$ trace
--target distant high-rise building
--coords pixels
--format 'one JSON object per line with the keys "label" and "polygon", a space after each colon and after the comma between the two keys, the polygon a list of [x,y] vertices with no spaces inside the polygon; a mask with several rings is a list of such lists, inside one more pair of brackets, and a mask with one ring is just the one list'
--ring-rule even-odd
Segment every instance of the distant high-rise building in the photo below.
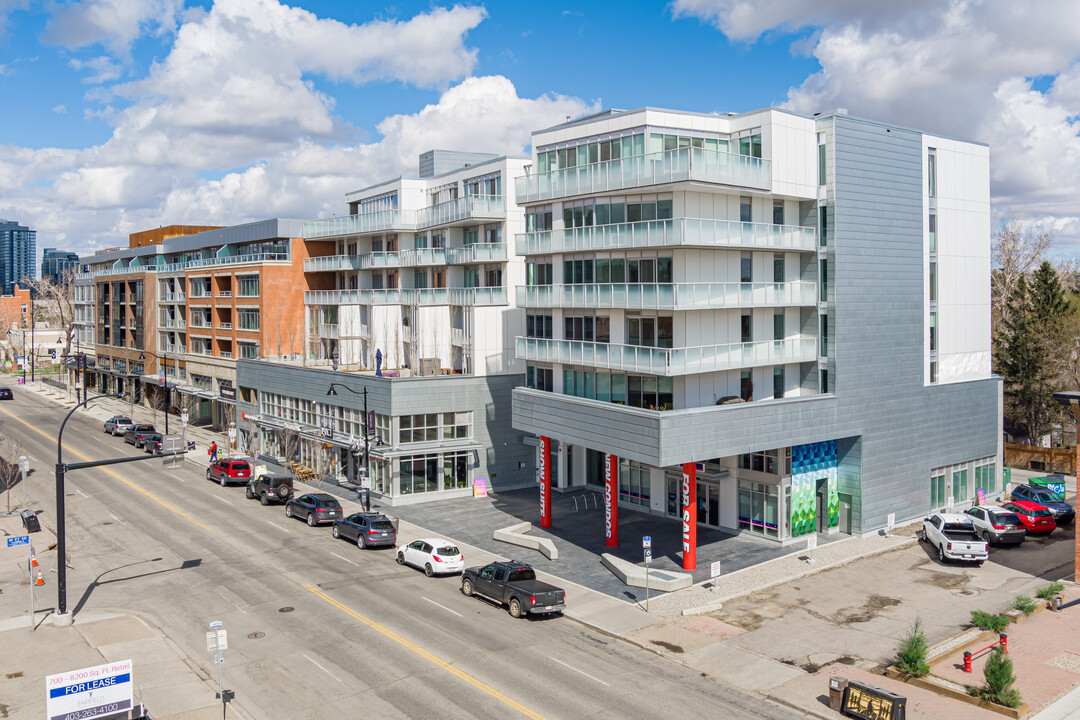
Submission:
{"label": "distant high-rise building", "polygon": [[42,278],[51,277],[57,281],[63,273],[67,271],[77,272],[79,265],[79,258],[78,254],[68,251],[58,250],[54,248],[45,248],[43,251],[43,257],[41,269],[41,274]]}
{"label": "distant high-rise building", "polygon": [[17,222],[0,219],[0,279],[2,283],[4,295],[11,295],[16,283],[24,283],[24,278],[33,279],[36,275],[36,231],[22,225]]}

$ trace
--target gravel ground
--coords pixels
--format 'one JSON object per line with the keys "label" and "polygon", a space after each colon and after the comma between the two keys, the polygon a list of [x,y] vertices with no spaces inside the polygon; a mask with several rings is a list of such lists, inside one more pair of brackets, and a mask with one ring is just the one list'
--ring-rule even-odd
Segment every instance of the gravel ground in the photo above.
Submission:
{"label": "gravel ground", "polygon": [[789,555],[732,573],[687,589],[653,598],[650,603],[650,613],[664,616],[675,615],[719,601],[727,601],[753,592],[856,560],[863,557],[889,551],[915,542],[915,525],[896,529],[892,536],[878,535],[854,537],[820,546],[813,552],[814,564],[808,562],[809,554],[804,547],[794,551]]}

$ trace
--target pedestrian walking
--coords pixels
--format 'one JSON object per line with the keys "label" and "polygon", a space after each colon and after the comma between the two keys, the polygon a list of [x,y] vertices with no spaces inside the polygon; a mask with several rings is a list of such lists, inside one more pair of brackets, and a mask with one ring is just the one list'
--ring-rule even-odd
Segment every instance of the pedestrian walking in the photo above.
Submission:
{"label": "pedestrian walking", "polygon": [[216,441],[211,444],[208,452],[211,462],[216,462],[218,459],[218,447]]}

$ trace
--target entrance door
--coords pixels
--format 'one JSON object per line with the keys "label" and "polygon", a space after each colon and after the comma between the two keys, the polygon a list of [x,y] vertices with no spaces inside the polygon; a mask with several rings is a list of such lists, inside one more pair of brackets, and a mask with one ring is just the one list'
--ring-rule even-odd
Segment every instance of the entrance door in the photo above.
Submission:
{"label": "entrance door", "polygon": [[680,517],[681,513],[681,474],[669,473],[666,476],[667,502],[666,511],[668,516],[673,517]]}
{"label": "entrance door", "polygon": [[699,482],[697,485],[697,522],[708,526],[715,527],[719,527],[719,488],[715,485]]}
{"label": "entrance door", "polygon": [[828,489],[828,481],[825,477],[817,481],[816,494],[816,528],[817,532],[824,533],[828,531],[828,516],[829,512]]}

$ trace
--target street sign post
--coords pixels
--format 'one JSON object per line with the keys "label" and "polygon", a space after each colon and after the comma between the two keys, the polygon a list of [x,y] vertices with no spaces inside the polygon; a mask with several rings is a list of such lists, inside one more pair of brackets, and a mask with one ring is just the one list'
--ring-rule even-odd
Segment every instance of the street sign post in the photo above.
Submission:
{"label": "street sign post", "polygon": [[81,719],[124,714],[132,707],[132,662],[131,659],[49,676],[46,678],[47,708],[46,717],[50,720],[76,717]]}
{"label": "street sign post", "polygon": [[816,548],[818,543],[818,539],[816,533],[810,535],[807,539],[807,549],[809,553],[809,558],[808,563],[813,564],[814,563],[813,552]]}
{"label": "street sign post", "polygon": [[184,463],[184,455],[175,454],[184,451],[182,436],[176,435],[165,435],[162,444],[164,454],[163,459],[163,465],[165,469],[174,469],[182,467]]}
{"label": "street sign post", "polygon": [[180,416],[182,424],[185,428],[188,424],[189,420],[189,414],[186,409],[182,411]]}
{"label": "street sign post", "polygon": [[713,588],[712,588],[714,592],[719,592],[719,585],[715,579],[721,575],[721,561],[715,561],[711,563],[711,570],[710,574],[714,581],[713,584]]}
{"label": "street sign post", "polygon": [[23,536],[16,536],[7,538],[7,547],[9,548],[18,546],[23,545],[29,545],[29,538],[28,534]]}
{"label": "street sign post", "polygon": [[224,662],[224,652],[227,648],[227,633],[221,621],[212,621],[209,626],[209,630],[206,634],[208,652],[213,652],[213,662],[217,665],[218,685],[217,698],[222,701],[222,719],[226,718],[226,705],[234,696],[233,691],[222,689],[221,678],[221,666]]}
{"label": "street sign post", "polygon": [[646,567],[646,582],[645,586],[646,592],[646,612],[649,612],[649,600],[650,568],[652,556],[652,547],[651,536],[643,536],[642,540],[642,544],[644,552],[644,560]]}
{"label": "street sign post", "polygon": [[891,536],[893,529],[895,525],[895,513],[890,513],[887,517],[887,535]]}

